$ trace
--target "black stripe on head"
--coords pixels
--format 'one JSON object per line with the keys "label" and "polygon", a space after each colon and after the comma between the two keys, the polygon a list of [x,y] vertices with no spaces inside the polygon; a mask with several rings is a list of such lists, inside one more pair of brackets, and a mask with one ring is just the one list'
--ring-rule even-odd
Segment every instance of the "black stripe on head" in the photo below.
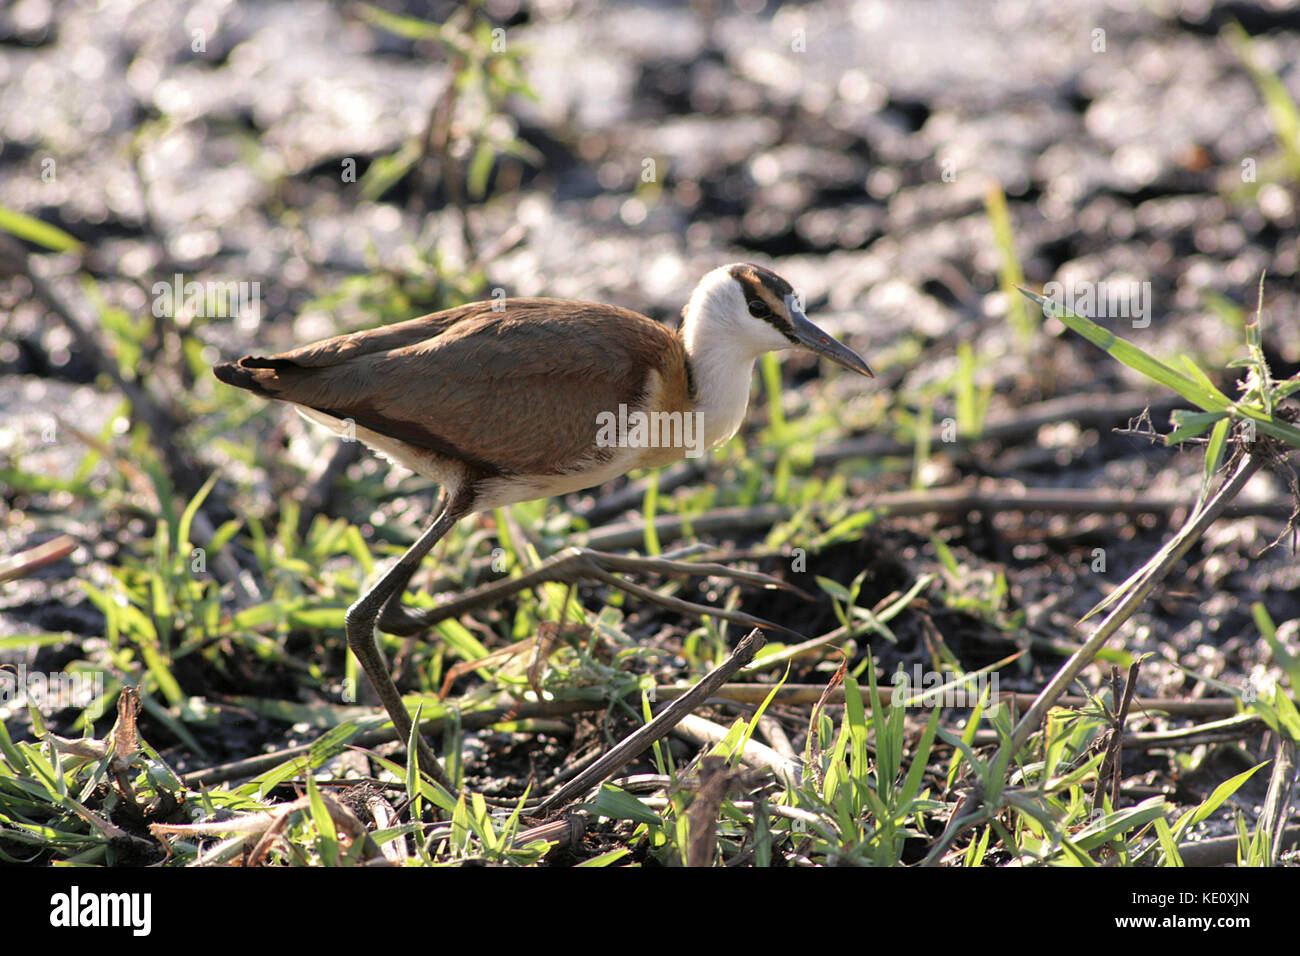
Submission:
{"label": "black stripe on head", "polygon": [[791,342],[798,343],[798,339],[793,332],[789,305],[794,294],[793,288],[785,279],[768,269],[750,263],[740,263],[731,267],[730,274],[740,284],[752,316],[767,322]]}

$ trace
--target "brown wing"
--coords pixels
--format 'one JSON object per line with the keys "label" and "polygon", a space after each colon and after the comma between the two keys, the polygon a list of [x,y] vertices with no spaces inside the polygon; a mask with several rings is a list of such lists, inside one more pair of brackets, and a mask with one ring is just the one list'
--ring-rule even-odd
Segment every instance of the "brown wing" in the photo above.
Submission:
{"label": "brown wing", "polygon": [[489,473],[553,474],[567,470],[592,453],[600,412],[617,412],[621,403],[633,408],[642,400],[648,370],[685,368],[681,341],[664,327],[637,313],[615,307],[554,299],[505,299],[502,311],[492,311],[492,303],[478,303],[384,328],[331,339],[268,358],[247,358],[214,370],[221,380],[271,397],[304,405],[420,447],[469,462]]}

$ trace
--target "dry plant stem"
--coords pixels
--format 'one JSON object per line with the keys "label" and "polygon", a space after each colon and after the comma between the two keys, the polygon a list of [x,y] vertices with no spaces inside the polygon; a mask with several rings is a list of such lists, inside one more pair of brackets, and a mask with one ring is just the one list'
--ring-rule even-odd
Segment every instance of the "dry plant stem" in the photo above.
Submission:
{"label": "dry plant stem", "polygon": [[584,772],[542,802],[535,812],[544,813],[554,809],[618,771],[656,741],[667,735],[683,718],[706,700],[737,671],[752,659],[766,642],[760,629],[754,628],[737,646],[730,657],[707,674],[687,693],[678,698],[666,707],[652,720],[612,749]]}
{"label": "dry plant stem", "polygon": [[[1007,767],[1013,756],[1023,748],[1032,734],[1040,728],[1047,712],[1124,623],[1129,619],[1150,593],[1221,513],[1265,461],[1261,457],[1246,452],[1238,463],[1236,469],[1199,513],[1174,536],[1165,550],[1165,555],[1107,616],[1084,644],[1053,677],[1014,728],[1010,740],[1002,745],[990,763],[991,768]],[[982,793],[974,790],[965,800],[927,856],[924,865],[935,865],[952,842],[968,827],[985,816]]]}
{"label": "dry plant stem", "polygon": [[758,721],[758,731],[767,739],[771,749],[786,760],[797,761],[799,757],[780,722],[769,714],[764,714]]}
{"label": "dry plant stem", "polygon": [[[465,65],[465,57],[458,54],[449,57],[449,74],[447,86],[433,108],[423,145],[421,158],[416,168],[419,178],[418,185],[424,187],[424,174],[431,151],[438,156],[443,187],[446,197],[458,211],[465,250],[465,261],[472,262],[477,258],[476,242],[470,224],[464,172],[459,161],[453,154],[453,130],[458,96],[457,81]],[[415,194],[418,212],[424,213],[424,189],[420,188]],[[469,13],[464,21],[468,27]]]}
{"label": "dry plant stem", "polygon": [[710,867],[717,852],[716,834],[718,813],[735,776],[727,771],[725,761],[718,757],[707,757],[701,762],[695,796],[686,813],[688,824],[688,840],[686,866],[690,868]]}
{"label": "dry plant stem", "polygon": [[[562,817],[517,832],[509,844],[515,848],[522,848],[535,841],[556,842],[557,847],[576,848],[585,835],[590,815],[580,809],[566,814]],[[441,823],[428,828],[424,833],[423,838],[427,844],[432,845],[452,837],[455,828],[450,824]],[[512,801],[507,804],[513,807],[516,802]]]}
{"label": "dry plant stem", "polygon": [[1113,754],[1111,761],[1112,787],[1112,807],[1118,808],[1120,788],[1122,779],[1124,729],[1132,702],[1139,672],[1141,662],[1138,658],[1130,666],[1123,692],[1123,699],[1117,718],[1116,731],[1112,742]]}
{"label": "dry plant stem", "polygon": [[1270,865],[1276,865],[1283,848],[1283,835],[1294,788],[1297,751],[1295,742],[1279,734],[1275,754],[1274,765],[1260,821],[1273,836],[1270,852]]}
{"label": "dry plant stem", "polygon": [[[1182,497],[1153,494],[1125,495],[1081,489],[1050,489],[1017,488],[1004,482],[982,482],[980,487],[962,486],[883,494],[856,501],[855,510],[873,510],[882,518],[959,515],[972,511],[987,513],[1021,513],[1035,511],[1065,514],[1141,515],[1170,515],[1193,506],[1194,502]],[[655,518],[655,529],[663,544],[682,538],[688,531],[698,536],[770,526],[788,520],[795,512],[787,506],[768,504],[755,506],[714,509],[692,517],[666,515]],[[583,543],[590,547],[607,550],[637,547],[644,541],[645,522],[632,520],[589,533]],[[1288,501],[1261,501],[1229,505],[1224,512],[1227,516],[1263,516],[1284,519],[1292,512]]]}
{"label": "dry plant stem", "polygon": [[[1234,700],[1184,700],[1172,698],[1134,698],[1131,709],[1135,712],[1155,712],[1188,717],[1229,717],[1237,714]],[[797,705],[816,703],[827,690],[822,684],[787,684],[775,690],[772,704]],[[754,684],[727,684],[717,689],[713,697],[744,704],[761,704],[773,690],[772,685]],[[1011,692],[999,693],[1000,700],[1019,709],[1030,707],[1037,698],[1036,694]],[[687,691],[690,684],[659,685],[656,689],[656,699],[671,699]],[[1075,696],[1064,696],[1057,702],[1064,706],[1081,708],[1090,704],[1086,698]],[[825,701],[829,704],[844,704],[844,692],[842,688],[834,688]],[[893,687],[883,686],[879,688],[882,704],[889,705],[892,700]],[[863,705],[870,709],[870,701],[864,698]]]}
{"label": "dry plant stem", "polygon": [[[1085,393],[1049,400],[1025,409],[1014,410],[995,420],[986,422],[980,434],[958,442],[957,451],[983,441],[1006,442],[1035,434],[1043,426],[1074,422],[1084,425],[1103,425],[1131,418],[1153,410],[1157,411],[1185,406],[1189,404],[1179,398],[1152,399],[1136,392],[1101,397]],[[814,468],[850,458],[909,457],[915,451],[912,443],[901,443],[891,438],[873,437],[842,442],[815,454],[813,461]],[[944,426],[934,426],[931,435],[931,448],[953,450],[944,440]]]}
{"label": "dry plant stem", "polygon": [[1122,776],[1122,752],[1124,737],[1124,729],[1131,704],[1141,662],[1136,659],[1130,666],[1125,683],[1121,687],[1117,670],[1112,670],[1112,700],[1120,700],[1114,717],[1105,755],[1097,776],[1097,784],[1094,790],[1093,801],[1094,812],[1102,808],[1108,780],[1110,785],[1111,808],[1118,808],[1120,784]]}
{"label": "dry plant stem", "polygon": [[[770,770],[791,785],[798,782],[800,775],[799,763],[784,756],[772,748],[751,738],[739,755],[741,762],[750,767]],[[694,714],[688,714],[673,731],[697,745],[706,746],[716,745],[726,738],[730,728]]]}
{"label": "dry plant stem", "polygon": [[[1127,750],[1186,749],[1195,746],[1234,742],[1262,734],[1269,729],[1262,719],[1255,715],[1243,714],[1228,719],[1171,730],[1124,734],[1122,746]],[[973,747],[987,747],[998,743],[1000,738],[996,731],[977,731],[971,743]],[[1057,703],[1068,705],[1067,698],[1062,698]],[[1231,707],[1231,702],[1221,702]]]}
{"label": "dry plant stem", "polygon": [[504,578],[462,593],[439,605],[420,609],[404,607],[400,618],[380,620],[380,627],[390,633],[404,635],[416,632],[440,621],[499,603],[519,592],[545,582],[575,583],[581,580],[595,580],[647,601],[683,614],[705,615],[767,630],[775,630],[801,638],[800,633],[741,612],[689,602],[657,592],[615,575],[612,571],[633,571],[672,576],[716,576],[764,587],[782,588],[807,597],[803,592],[776,578],[715,563],[678,562],[659,558],[628,557],[577,547],[571,547],[549,557],[536,567],[514,578]]}
{"label": "dry plant stem", "polygon": [[[431,179],[428,168],[431,156],[437,155],[442,165],[440,170],[447,199],[455,199],[450,181],[455,172],[450,169],[455,160],[450,156],[451,134],[457,96],[457,78],[464,67],[464,56],[451,53],[448,57],[448,75],[446,85],[431,106],[428,121],[421,137],[421,153],[413,167],[412,207],[418,216],[426,212],[425,192]],[[462,31],[467,30],[472,13],[467,5],[456,11],[447,21],[445,27]],[[461,208],[462,202],[456,202],[457,207]]]}
{"label": "dry plant stem", "polygon": [[540,840],[556,843],[559,847],[576,848],[585,835],[588,819],[586,813],[570,813],[560,819],[548,822],[520,831],[512,842],[512,846],[523,847],[532,842]]}
{"label": "dry plant stem", "polygon": [[73,552],[78,545],[77,539],[65,534],[29,549],[10,556],[0,557],[0,582],[21,578],[39,568],[63,559]]}
{"label": "dry plant stem", "polygon": [[1022,749],[1030,737],[1041,725],[1047,711],[1074,681],[1079,674],[1141,605],[1149,594],[1217,518],[1228,503],[1238,494],[1263,463],[1263,459],[1248,453],[1240,461],[1235,471],[1198,515],[1175,536],[1165,557],[1121,602],[1102,622],[1087,641],[1065,664],[1042,691],[1016,726],[1006,748],[1010,753],[998,755],[1008,757]]}
{"label": "dry plant stem", "polygon": [[128,803],[136,804],[136,797],[128,775],[133,759],[140,749],[140,740],[135,722],[142,708],[138,689],[129,685],[124,687],[117,703],[118,718],[112,731],[112,757],[109,762],[109,769],[118,785],[119,792]]}
{"label": "dry plant stem", "polygon": [[[1252,714],[1235,714],[1224,719],[1177,729],[1145,732],[1125,735],[1124,747],[1136,749],[1150,749],[1163,746],[1187,747],[1202,743],[1214,743],[1243,739],[1265,730],[1267,726],[1261,718]],[[1233,702],[1222,702],[1232,706]]]}

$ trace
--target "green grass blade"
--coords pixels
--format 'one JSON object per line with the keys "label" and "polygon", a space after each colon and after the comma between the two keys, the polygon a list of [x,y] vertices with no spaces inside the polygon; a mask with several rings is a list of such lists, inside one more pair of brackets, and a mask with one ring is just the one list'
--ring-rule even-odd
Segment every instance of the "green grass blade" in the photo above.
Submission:
{"label": "green grass blade", "polygon": [[1156,382],[1174,391],[1205,411],[1225,411],[1230,402],[1214,389],[1206,389],[1203,385],[1160,361],[1142,349],[1085,317],[1076,315],[1070,310],[1041,296],[1021,288],[1022,294],[1042,307],[1049,314],[1059,319],[1062,323],[1123,364]]}
{"label": "green grass blade", "polygon": [[39,219],[0,205],[0,230],[57,252],[80,252],[83,244],[64,231]]}
{"label": "green grass blade", "polygon": [[920,791],[929,760],[930,751],[937,731],[941,709],[935,707],[912,756],[912,761],[898,796],[898,806],[904,807],[911,803]]}
{"label": "green grass blade", "polygon": [[1197,510],[1203,505],[1208,496],[1215,475],[1222,461],[1224,448],[1231,424],[1230,418],[1223,418],[1215,424],[1208,443],[1203,471],[1203,477],[1201,489],[1198,499]]}
{"label": "green grass blade", "polygon": [[178,524],[176,546],[179,552],[191,543],[190,534],[193,520],[199,509],[219,477],[219,471],[214,471],[204,483],[184,509]]}
{"label": "green grass blade", "polygon": [[600,855],[576,864],[576,867],[587,868],[599,868],[608,866],[618,861],[631,852],[628,848],[620,848],[608,851]]}
{"label": "green grass blade", "polygon": [[1007,305],[1009,318],[1016,331],[1022,347],[1027,347],[1032,341],[1036,325],[1024,304],[1018,301],[1014,294],[1016,289],[1024,283],[1023,269],[1015,249],[1013,228],[1001,184],[995,182],[990,184],[985,193],[985,206],[993,233],[994,240],[1000,254],[999,285]]}
{"label": "green grass blade", "polygon": [[324,866],[338,866],[340,848],[334,822],[325,805],[312,773],[309,771],[305,773],[311,815],[318,832],[317,846]]}
{"label": "green grass blade", "polygon": [[1175,840],[1166,820],[1162,816],[1155,819],[1154,824],[1158,840],[1164,855],[1164,866],[1174,868],[1182,868],[1184,865]]}
{"label": "green grass blade", "polygon": [[1267,765],[1270,761],[1265,761],[1244,772],[1233,777],[1219,785],[1206,800],[1197,807],[1184,813],[1179,819],[1173,830],[1175,842],[1181,839],[1188,828],[1205,819],[1234,793],[1262,767]]}
{"label": "green grass blade", "polygon": [[647,477],[647,485],[643,500],[644,528],[644,543],[647,554],[651,556],[659,556],[662,551],[655,523],[659,494],[659,469],[653,469]]}

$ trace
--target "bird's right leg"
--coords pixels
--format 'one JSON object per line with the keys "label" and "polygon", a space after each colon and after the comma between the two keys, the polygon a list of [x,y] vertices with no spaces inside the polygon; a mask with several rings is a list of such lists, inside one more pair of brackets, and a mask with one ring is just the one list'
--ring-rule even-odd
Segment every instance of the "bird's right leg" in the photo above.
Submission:
{"label": "bird's right leg", "polygon": [[[391,569],[354,604],[348,609],[345,619],[348,644],[377,692],[403,742],[410,741],[412,724],[400,694],[384,662],[375,641],[375,623],[381,612],[387,617],[389,604],[400,606],[402,594],[412,575],[425,555],[468,510],[468,502],[473,497],[458,493],[440,498],[441,508],[431,525]],[[432,749],[417,732],[415,736],[420,768],[453,794],[456,788]]]}

